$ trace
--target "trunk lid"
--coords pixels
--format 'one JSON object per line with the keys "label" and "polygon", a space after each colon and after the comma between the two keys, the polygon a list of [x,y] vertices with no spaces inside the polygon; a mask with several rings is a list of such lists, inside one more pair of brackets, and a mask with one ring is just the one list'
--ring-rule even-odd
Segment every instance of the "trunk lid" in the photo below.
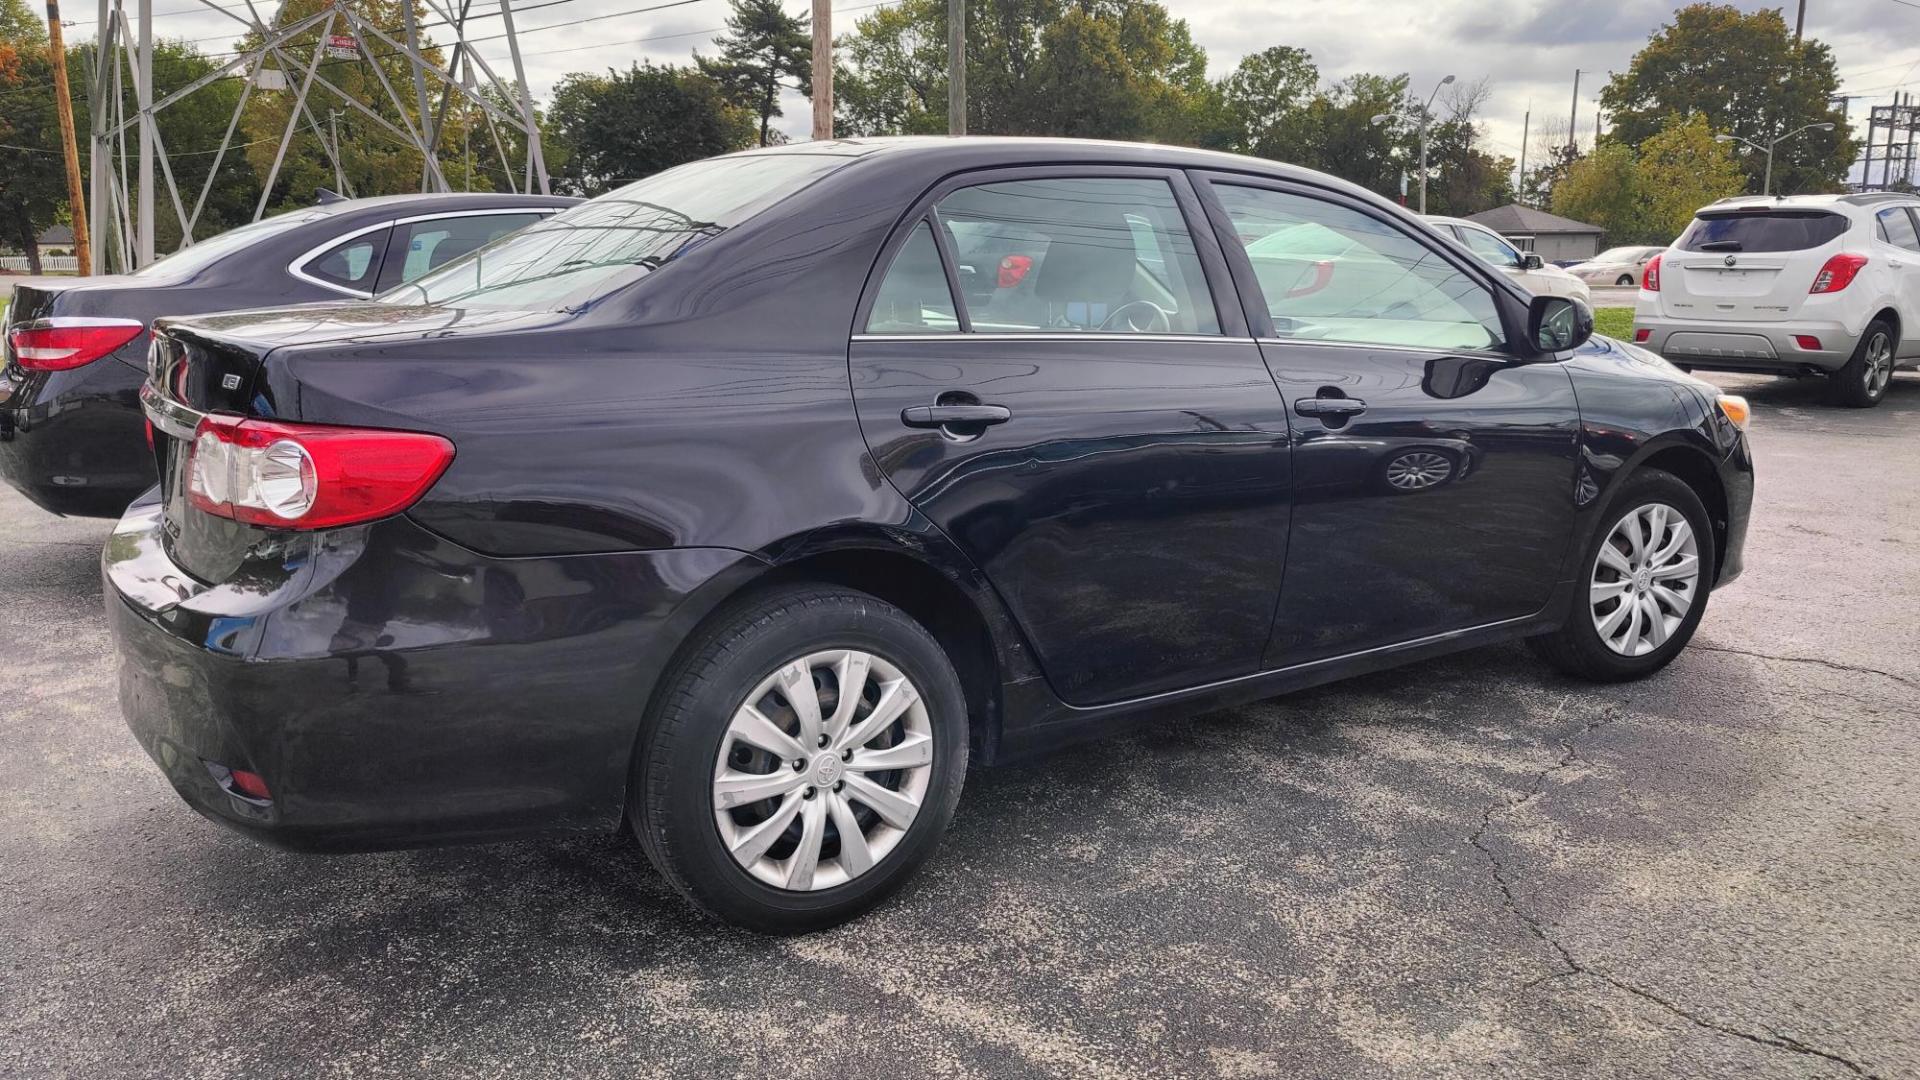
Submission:
{"label": "trunk lid", "polygon": [[1826,210],[1756,206],[1700,213],[1681,239],[1661,257],[1659,303],[1662,314],[1672,318],[1764,323],[1786,321],[1798,315],[1819,270],[1832,255],[1844,250],[1852,223],[1846,216]]}

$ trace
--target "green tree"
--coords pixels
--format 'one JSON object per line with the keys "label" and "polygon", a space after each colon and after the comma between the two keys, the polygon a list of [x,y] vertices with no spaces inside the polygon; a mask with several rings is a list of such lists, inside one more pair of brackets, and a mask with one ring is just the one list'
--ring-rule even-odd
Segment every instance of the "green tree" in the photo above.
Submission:
{"label": "green tree", "polygon": [[714,39],[721,51],[717,58],[693,57],[699,70],[717,82],[731,103],[751,110],[759,117],[759,145],[769,145],[772,119],[783,115],[779,102],[780,90],[790,86],[804,95],[811,95],[811,37],[808,17],[787,15],[779,0],[733,0],[727,35]]}
{"label": "green tree", "polygon": [[611,70],[603,76],[577,72],[562,79],[554,91],[550,110],[552,139],[562,163],[554,178],[561,191],[593,196],[613,187],[686,162],[751,146],[755,137],[753,113],[729,103],[717,82],[698,70],[667,65],[635,64],[625,72]]}
{"label": "green tree", "polygon": [[[1831,191],[1843,181],[1857,150],[1842,111],[1833,105],[1839,83],[1830,47],[1810,38],[1796,43],[1779,9],[1764,9],[1748,14],[1731,5],[1697,3],[1683,8],[1634,57],[1627,71],[1615,75],[1600,97],[1611,118],[1613,137],[1636,149],[1658,132],[1670,116],[1700,114],[1712,128],[1763,145],[1806,124],[1832,122],[1834,131],[1809,131],[1780,146],[1774,161],[1775,192]],[[1760,191],[1765,156],[1755,153],[1741,161],[1752,191]]]}
{"label": "green tree", "polygon": [[1684,229],[1698,207],[1743,191],[1746,178],[1724,144],[1718,143],[1704,116],[1675,116],[1636,149],[1608,137],[1591,153],[1574,162],[1553,189],[1551,209],[1555,213],[1605,228],[1609,244],[1668,243]]}
{"label": "green tree", "polygon": [[1220,84],[1220,95],[1231,131],[1228,149],[1276,160],[1296,159],[1305,143],[1301,119],[1318,90],[1319,72],[1309,52],[1290,46],[1275,46],[1246,56]]}
{"label": "green tree", "polygon": [[[1184,142],[1208,139],[1218,113],[1218,96],[1205,77],[1206,55],[1193,41],[1185,21],[1172,18],[1162,4],[1143,0],[973,0],[968,9],[968,126],[978,133],[1153,139]],[[836,86],[841,128],[852,134],[938,133],[946,130],[946,5],[940,0],[908,0],[866,15],[838,43]]]}
{"label": "green tree", "polygon": [[27,256],[31,273],[41,270],[37,238],[41,229],[53,222],[67,199],[53,95],[47,88],[52,79],[45,28],[22,0],[0,0],[0,145],[0,210],[0,241],[18,246]]}

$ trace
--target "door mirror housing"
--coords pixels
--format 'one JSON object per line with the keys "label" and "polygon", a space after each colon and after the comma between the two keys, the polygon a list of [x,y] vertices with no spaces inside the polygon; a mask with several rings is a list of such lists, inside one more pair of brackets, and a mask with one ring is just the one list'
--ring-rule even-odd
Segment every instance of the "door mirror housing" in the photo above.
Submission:
{"label": "door mirror housing", "polygon": [[1578,348],[1592,337],[1594,330],[1594,316],[1590,306],[1576,299],[1549,295],[1536,295],[1529,305],[1527,336],[1534,352],[1539,355],[1555,354]]}
{"label": "door mirror housing", "polygon": [[1531,271],[1542,269],[1544,265],[1543,261],[1537,253],[1528,252],[1523,254],[1522,261],[1523,269]]}

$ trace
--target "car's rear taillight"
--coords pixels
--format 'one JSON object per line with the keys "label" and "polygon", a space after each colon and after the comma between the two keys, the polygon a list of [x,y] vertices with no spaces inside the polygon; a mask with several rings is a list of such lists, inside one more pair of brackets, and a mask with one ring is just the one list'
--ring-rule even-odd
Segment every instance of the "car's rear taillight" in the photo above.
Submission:
{"label": "car's rear taillight", "polygon": [[1646,265],[1643,271],[1641,282],[1641,288],[1647,291],[1656,292],[1660,291],[1660,269],[1662,256],[1656,255]]}
{"label": "car's rear taillight", "polygon": [[999,263],[996,282],[997,289],[1008,289],[1017,287],[1026,277],[1032,266],[1032,257],[1024,255],[1006,255]]}
{"label": "car's rear taillight", "polygon": [[197,427],[187,466],[189,500],[201,511],[251,524],[298,529],[320,529],[370,521],[406,510],[437,481],[454,457],[453,443],[439,436],[425,433],[326,426],[209,415]]}
{"label": "car's rear taillight", "polygon": [[1838,292],[1844,290],[1867,264],[1868,258],[1859,254],[1841,253],[1833,256],[1826,262],[1816,276],[1809,291],[1810,295]]}
{"label": "car's rear taillight", "polygon": [[21,324],[11,329],[8,336],[15,359],[23,369],[37,371],[57,371],[81,367],[113,352],[145,332],[145,325],[135,320],[106,318],[52,317]]}

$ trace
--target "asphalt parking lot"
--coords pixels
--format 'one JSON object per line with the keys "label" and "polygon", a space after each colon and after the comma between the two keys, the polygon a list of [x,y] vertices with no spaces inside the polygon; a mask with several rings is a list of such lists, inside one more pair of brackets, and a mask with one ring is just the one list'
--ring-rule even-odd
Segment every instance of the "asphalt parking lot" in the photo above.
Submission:
{"label": "asphalt parking lot", "polygon": [[1817,384],[1721,377],[1755,402],[1760,485],[1744,579],[1714,598],[1693,647],[1658,678],[1602,689],[1557,677],[1518,646],[1483,650],[1241,709],[1194,717],[1014,768],[973,772],[946,847],[901,898],[868,919],[809,938],[769,940],[701,922],[654,876],[636,847],[596,838],[366,856],[306,857],[266,850],[203,821],[180,803],[120,724],[96,572],[105,522],[52,519],[0,488],[0,748],[0,1076],[548,1076],[1896,1077],[1920,1075],[1920,450],[1920,375],[1902,374],[1878,410],[1829,409]]}

